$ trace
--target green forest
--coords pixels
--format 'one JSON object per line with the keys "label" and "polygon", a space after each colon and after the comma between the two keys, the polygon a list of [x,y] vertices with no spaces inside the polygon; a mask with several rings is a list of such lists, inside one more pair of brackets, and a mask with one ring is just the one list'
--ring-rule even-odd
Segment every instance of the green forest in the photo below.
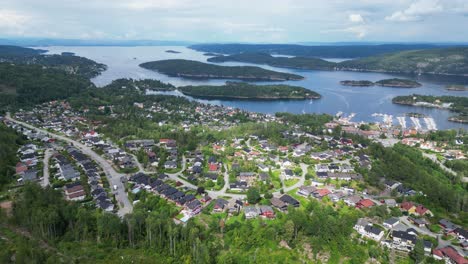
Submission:
{"label": "green forest", "polygon": [[6,63],[0,63],[0,109],[12,109],[20,107],[26,107],[53,100],[62,99],[75,95],[86,89],[95,86],[87,78],[74,74],[70,74],[58,69],[45,69],[39,65],[13,65]]}
{"label": "green forest", "polygon": [[22,64],[39,65],[50,68],[66,71],[67,73],[80,75],[86,78],[90,78],[95,77],[107,68],[107,66],[84,57],[82,57],[71,55],[44,55],[45,50],[39,50],[14,46],[10,46],[0,45],[0,61],[7,63]]}
{"label": "green forest", "polygon": [[296,69],[313,70],[329,70],[335,68],[335,63],[331,62],[321,59],[317,58],[299,57],[294,57],[290,58],[286,57],[274,57],[267,53],[241,53],[239,54],[213,57],[208,59],[209,62],[225,62],[232,61],[261,64],[264,64],[275,67],[292,68]]}
{"label": "green forest", "polygon": [[151,70],[154,70],[167,75],[172,76],[188,78],[205,79],[219,78],[224,79],[236,79],[257,81],[275,81],[298,80],[304,79],[303,77],[298,75],[268,70],[253,66],[223,66],[188,60],[178,59],[171,59],[169,60],[164,60],[148,62],[140,64],[141,67]]}
{"label": "green forest", "polygon": [[357,59],[343,61],[338,63],[329,62],[322,59],[300,56],[291,58],[281,57],[274,57],[268,54],[274,52],[271,50],[267,53],[242,53],[226,56],[219,56],[207,59],[208,61],[215,62],[220,62],[233,61],[264,64],[272,66],[290,68],[317,70],[342,70],[361,71],[384,72],[415,74],[465,75],[468,73],[468,47],[451,47],[449,48],[396,51],[373,56],[363,56]]}
{"label": "green forest", "polygon": [[220,86],[185,86],[177,88],[186,95],[195,97],[221,99],[245,99],[266,100],[289,99],[316,99],[320,98],[320,94],[302,87],[286,85],[255,85],[246,83],[228,82],[224,85]]}

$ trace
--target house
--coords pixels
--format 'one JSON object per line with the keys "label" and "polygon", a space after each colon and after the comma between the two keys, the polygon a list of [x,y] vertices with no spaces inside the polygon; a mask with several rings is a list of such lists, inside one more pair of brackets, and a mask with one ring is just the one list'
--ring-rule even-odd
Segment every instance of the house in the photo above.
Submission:
{"label": "house", "polygon": [[452,232],[457,236],[459,240],[467,240],[468,238],[468,231],[465,229],[461,228],[457,228]]}
{"label": "house", "polygon": [[83,187],[80,183],[71,183],[73,184],[69,184],[65,185],[65,191],[66,199],[69,200],[74,201],[78,201],[83,200],[86,196],[86,194]]}
{"label": "house", "polygon": [[400,220],[398,218],[394,217],[388,219],[383,222],[383,226],[389,229],[391,229],[398,225],[400,222]]}
{"label": "house", "polygon": [[292,197],[286,194],[281,197],[280,196],[280,200],[289,205],[291,205],[295,207],[299,207],[300,204],[299,201],[298,201]]}
{"label": "house", "polygon": [[209,166],[209,171],[213,171],[211,172],[216,171],[218,170],[218,165],[214,163],[210,163]]}
{"label": "house", "polygon": [[166,161],[164,165],[165,169],[176,169],[177,167],[177,162],[173,161]]}
{"label": "house", "polygon": [[272,208],[272,207],[266,205],[263,205],[259,206],[260,215],[267,218],[274,218],[275,216],[275,214]]}
{"label": "house", "polygon": [[257,217],[259,214],[257,208],[254,206],[248,206],[244,208],[245,217],[248,219],[252,219]]}
{"label": "house", "polygon": [[391,235],[394,244],[398,249],[402,250],[406,250],[410,251],[413,250],[417,240],[417,236],[407,231],[398,231],[394,230]]}
{"label": "house", "polygon": [[269,167],[263,164],[259,164],[257,165],[259,169],[259,170],[263,172],[267,172],[269,171]]}
{"label": "house", "polygon": [[353,196],[350,196],[344,199],[345,204],[347,204],[349,206],[354,206],[352,207],[356,206],[359,201],[361,201],[361,197],[360,197],[356,195],[351,195]]}
{"label": "house", "polygon": [[444,229],[446,233],[450,233],[451,232],[457,228],[457,226],[448,220],[444,219],[442,219],[439,221],[439,225],[441,225]]}
{"label": "house", "polygon": [[422,205],[418,205],[415,210],[415,213],[420,216],[429,215],[429,216],[433,216],[432,212],[428,209],[426,208]]}
{"label": "house", "polygon": [[328,196],[331,192],[330,190],[323,188],[325,189],[318,189],[315,191],[314,191],[312,195],[316,198],[321,199],[326,196]]}
{"label": "house", "polygon": [[272,205],[281,211],[283,211],[287,210],[287,207],[288,205],[280,199],[275,197],[271,198],[270,201],[271,205]]}
{"label": "house", "polygon": [[403,211],[405,211],[409,213],[414,213],[416,209],[416,206],[411,202],[405,202],[407,201],[400,203],[400,209]]}
{"label": "house", "polygon": [[378,227],[373,225],[365,219],[362,218],[361,217],[353,228],[360,234],[365,237],[370,238],[374,240],[379,241],[381,240],[384,234],[384,231]]}
{"label": "house", "polygon": [[388,207],[396,207],[397,205],[397,203],[395,199],[384,199],[384,202],[383,203]]}
{"label": "house", "polygon": [[466,259],[452,247],[451,246],[447,246],[447,247],[436,249],[433,250],[433,257],[438,260],[445,260],[446,263],[461,264],[468,264],[468,260]]}
{"label": "house", "polygon": [[270,177],[268,173],[263,172],[259,174],[259,179],[263,182],[265,183],[270,180]]}
{"label": "house", "polygon": [[369,199],[363,199],[359,201],[356,205],[357,208],[369,208],[375,205],[375,203]]}
{"label": "house", "polygon": [[312,186],[304,186],[304,185],[300,187],[297,193],[297,194],[307,197],[311,195],[311,194],[317,190],[316,187]]}
{"label": "house", "polygon": [[423,227],[429,223],[424,219],[422,218],[417,218],[409,217],[408,220],[415,225],[419,227]]}
{"label": "house", "polygon": [[283,176],[286,180],[291,179],[294,175],[292,170],[290,169],[285,169],[282,174]]}
{"label": "house", "polygon": [[28,166],[26,164],[19,162],[16,165],[16,174],[22,174],[26,171],[28,170]]}
{"label": "house", "polygon": [[28,181],[34,181],[38,179],[37,176],[37,171],[35,169],[32,169],[25,171],[23,174],[22,178],[23,182]]}
{"label": "house", "polygon": [[213,211],[216,212],[220,212],[224,211],[225,207],[228,205],[228,201],[225,200],[221,198],[218,198],[215,202],[215,204],[213,208]]}

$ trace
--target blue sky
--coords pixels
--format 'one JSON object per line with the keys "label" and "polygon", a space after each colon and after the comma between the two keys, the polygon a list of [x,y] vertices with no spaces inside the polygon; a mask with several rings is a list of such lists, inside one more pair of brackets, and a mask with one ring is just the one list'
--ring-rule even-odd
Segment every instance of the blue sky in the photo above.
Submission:
{"label": "blue sky", "polygon": [[0,0],[0,37],[33,37],[87,39],[126,39],[179,40],[200,42],[311,42],[362,41],[402,41],[406,42],[423,41],[436,42],[459,41],[468,42],[468,0],[238,0],[232,1],[214,0],[25,0]]}

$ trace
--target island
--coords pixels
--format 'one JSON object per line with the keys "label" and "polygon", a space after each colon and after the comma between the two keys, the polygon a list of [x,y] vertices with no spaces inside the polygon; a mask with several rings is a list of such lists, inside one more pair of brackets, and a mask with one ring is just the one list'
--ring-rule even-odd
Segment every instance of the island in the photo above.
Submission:
{"label": "island", "polygon": [[167,50],[164,52],[169,53],[176,54],[180,54],[181,52],[173,50]]}
{"label": "island", "polygon": [[215,53],[211,52],[208,52],[203,54],[205,56],[222,56],[222,54]]}
{"label": "island", "polygon": [[125,89],[133,89],[143,91],[149,90],[152,91],[172,91],[177,88],[171,84],[162,82],[158,80],[148,79],[143,79],[137,80],[129,78],[121,78],[112,81],[112,83],[107,85],[106,88]]}
{"label": "island", "polygon": [[294,69],[311,70],[333,70],[336,65],[336,63],[317,58],[299,57],[278,57],[272,56],[267,53],[243,53],[239,54],[225,56],[218,56],[210,58],[206,61],[213,62],[225,62],[230,61],[250,63],[263,64],[275,67],[290,68]]}
{"label": "island", "polygon": [[[206,52],[219,52],[231,55],[214,57],[207,60],[211,62],[221,62],[232,61],[262,64],[278,67],[312,70],[332,70],[378,72],[413,74],[449,75],[468,76],[468,47],[449,47],[425,46],[409,45],[404,47],[400,45],[390,47],[376,46],[355,46],[338,48],[331,46],[313,46],[309,47],[293,46],[260,45],[256,46],[242,45],[195,45],[190,48]],[[354,58],[354,59],[336,63],[319,59],[329,57],[332,53],[336,58]],[[280,54],[297,56],[291,58],[270,56],[270,54]]]}
{"label": "island", "polygon": [[415,88],[423,86],[419,83],[413,80],[405,79],[393,78],[391,79],[386,79],[375,82],[375,85],[380,86],[387,87],[406,88]]}
{"label": "island", "polygon": [[276,81],[299,80],[304,79],[304,77],[299,75],[268,70],[259,67],[251,66],[222,66],[189,60],[177,59],[172,59],[168,60],[164,60],[148,62],[141,64],[138,66],[165,74],[169,76],[196,79],[236,79],[254,81]]}
{"label": "island", "polygon": [[184,94],[196,98],[230,100],[296,100],[317,99],[321,98],[321,95],[315,92],[302,87],[276,84],[270,85],[257,85],[240,82],[226,82],[226,85],[216,86],[210,86],[206,85],[200,86],[187,86],[179,87],[178,90]]}
{"label": "island", "polygon": [[374,82],[366,80],[343,80],[345,81],[340,81],[340,84],[344,86],[352,86],[367,87],[376,85],[374,83]]}
{"label": "island", "polygon": [[446,90],[453,91],[468,91],[468,86],[462,85],[448,85],[444,88],[446,88]]}
{"label": "island", "polygon": [[397,96],[392,99],[392,103],[397,104],[416,106],[424,107],[445,109],[449,110],[458,114],[457,116],[453,116],[448,119],[449,121],[463,123],[468,123],[468,97],[448,96],[438,96],[420,95],[415,94],[407,96]]}
{"label": "island", "polygon": [[361,87],[380,86],[384,87],[405,88],[416,88],[422,86],[421,84],[413,80],[405,79],[394,78],[392,79],[388,79],[380,80],[376,82],[374,82],[366,80],[345,80],[340,82],[341,85],[348,86],[356,86]]}

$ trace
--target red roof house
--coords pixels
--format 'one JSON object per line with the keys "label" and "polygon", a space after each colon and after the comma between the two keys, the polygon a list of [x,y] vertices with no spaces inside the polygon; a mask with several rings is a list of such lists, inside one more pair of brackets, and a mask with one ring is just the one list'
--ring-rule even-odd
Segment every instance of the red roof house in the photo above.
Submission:
{"label": "red roof house", "polygon": [[441,260],[441,259],[445,259],[450,261],[450,263],[461,264],[468,264],[468,260],[466,259],[461,255],[453,248],[450,246],[446,246],[448,247],[433,250],[433,254],[434,258]]}
{"label": "red roof house", "polygon": [[363,199],[359,201],[356,205],[357,208],[367,208],[371,207],[375,205],[375,203],[369,199]]}

